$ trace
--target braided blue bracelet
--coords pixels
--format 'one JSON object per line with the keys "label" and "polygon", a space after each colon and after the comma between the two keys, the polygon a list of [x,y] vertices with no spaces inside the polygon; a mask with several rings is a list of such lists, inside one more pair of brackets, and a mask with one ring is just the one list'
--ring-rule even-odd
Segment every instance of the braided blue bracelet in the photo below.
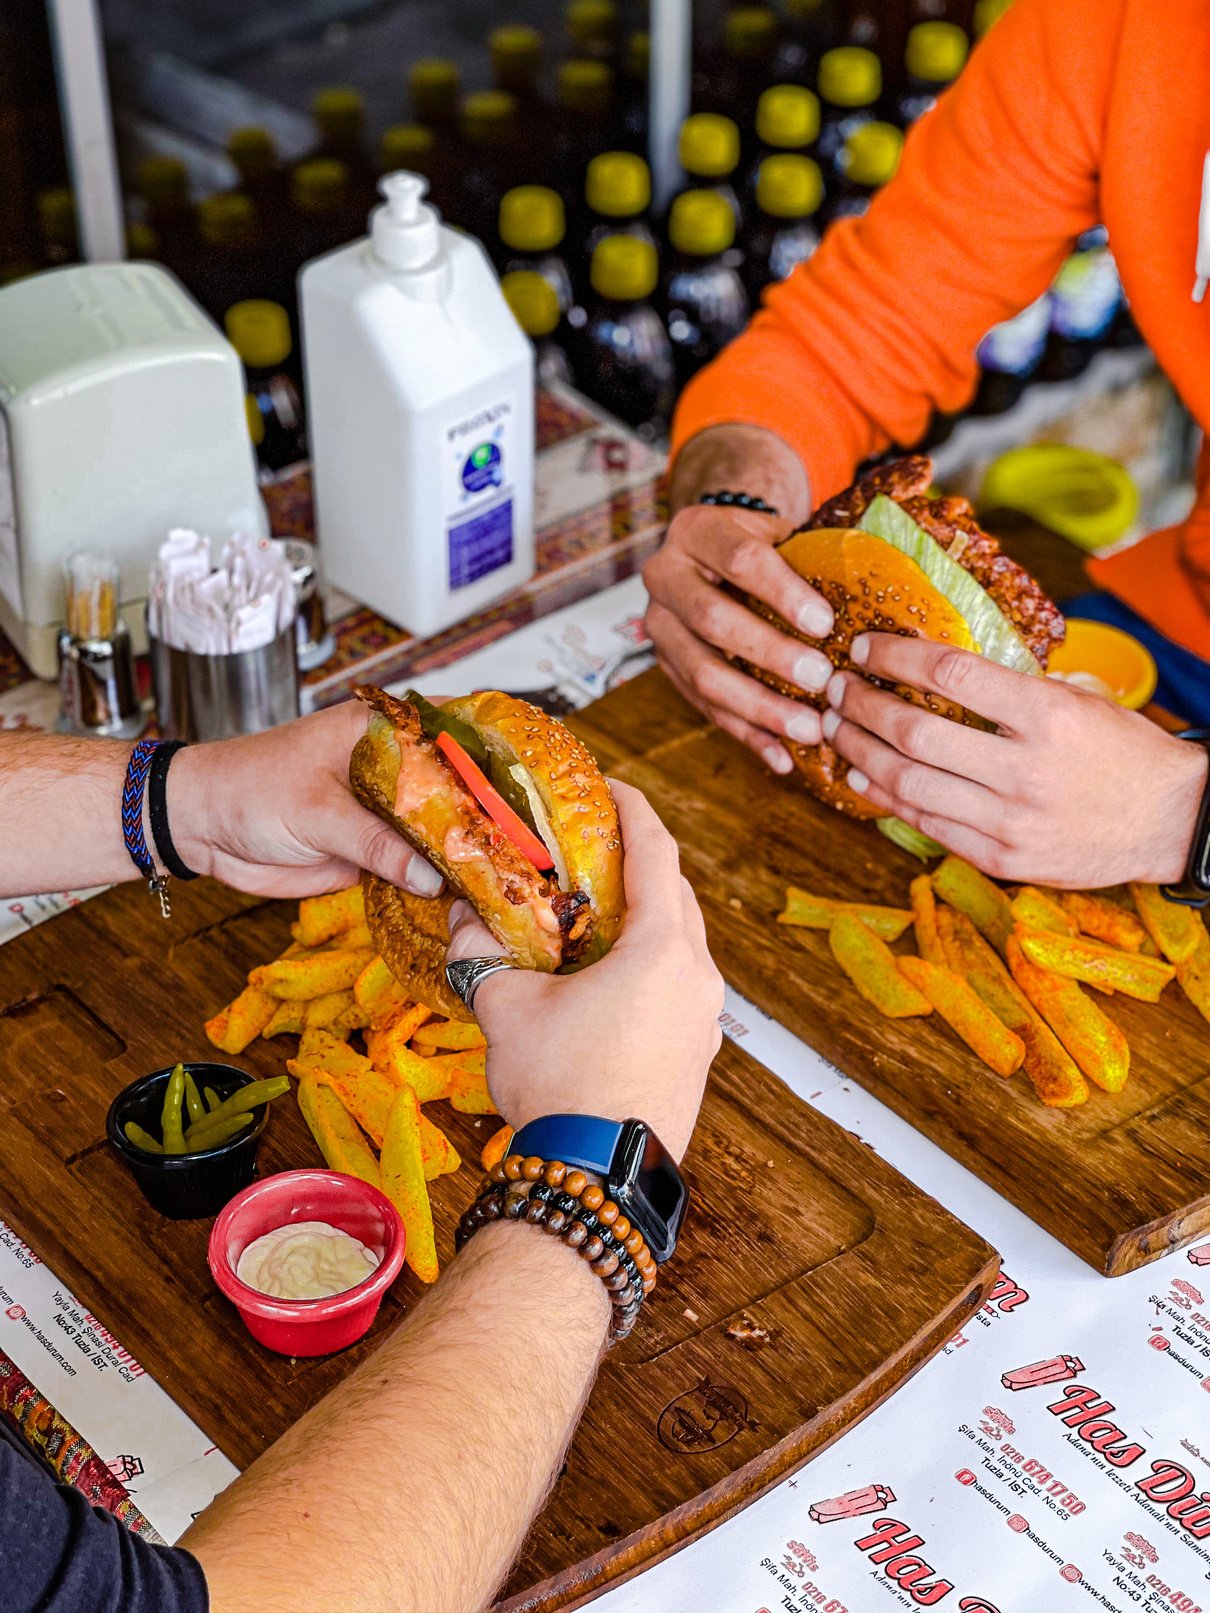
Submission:
{"label": "braided blue bracelet", "polygon": [[147,879],[149,892],[159,898],[163,918],[171,917],[168,892],[168,875],[158,873],[147,847],[143,824],[144,802],[148,776],[155,753],[161,742],[144,738],[134,745],[129,761],[122,795],[121,818],[125,846],[140,875]]}

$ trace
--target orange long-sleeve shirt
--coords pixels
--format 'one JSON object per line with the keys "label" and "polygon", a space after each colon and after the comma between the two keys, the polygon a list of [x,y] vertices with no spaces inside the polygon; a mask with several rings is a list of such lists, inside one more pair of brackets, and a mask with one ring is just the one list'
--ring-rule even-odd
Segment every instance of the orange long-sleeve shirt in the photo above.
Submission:
{"label": "orange long-sleeve shirt", "polygon": [[[813,258],[768,292],[749,329],[685,389],[674,423],[673,449],[709,425],[744,422],[774,430],[801,455],[817,502],[847,485],[858,462],[895,442],[912,443],[924,433],[932,408],[952,413],[967,402],[977,381],[976,345],[992,326],[1013,316],[1047,289],[1082,231],[1104,222],[1136,322],[1200,426],[1210,425],[1210,301],[1193,301],[1203,167],[1210,145],[1210,9],[1200,0],[1018,0],[975,51],[960,81],[910,133],[899,172],[862,218],[837,224]],[[1186,647],[1210,656],[1210,482],[1207,476],[1190,520],[1090,569],[1095,577]]]}

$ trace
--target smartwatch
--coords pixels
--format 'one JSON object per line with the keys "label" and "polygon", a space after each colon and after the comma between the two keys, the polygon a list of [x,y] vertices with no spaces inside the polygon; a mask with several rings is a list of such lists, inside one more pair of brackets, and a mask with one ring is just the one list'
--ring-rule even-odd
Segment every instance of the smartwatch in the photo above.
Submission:
{"label": "smartwatch", "polygon": [[599,1177],[608,1196],[641,1232],[656,1263],[663,1264],[672,1256],[691,1195],[676,1164],[655,1133],[643,1122],[634,1118],[621,1122],[577,1114],[555,1114],[535,1120],[517,1130],[509,1144],[509,1153],[561,1162]]}
{"label": "smartwatch", "polygon": [[[1161,886],[1163,895],[1170,901],[1193,907],[1203,907],[1210,904],[1210,769],[1195,824],[1184,883],[1178,886]],[[1176,738],[1203,745],[1210,761],[1210,729],[1190,729],[1177,733]]]}

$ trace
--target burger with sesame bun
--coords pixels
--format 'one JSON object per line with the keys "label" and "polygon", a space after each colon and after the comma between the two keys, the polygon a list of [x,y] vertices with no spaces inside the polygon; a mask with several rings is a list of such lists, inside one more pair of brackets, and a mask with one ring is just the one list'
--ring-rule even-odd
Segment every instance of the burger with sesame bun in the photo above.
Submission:
{"label": "burger with sesame bun", "polygon": [[[780,544],[777,552],[834,607],[834,630],[820,646],[837,668],[849,668],[852,639],[867,630],[920,636],[975,652],[1027,674],[1043,675],[1051,649],[1064,640],[1064,617],[1035,580],[1000,550],[998,541],[979,527],[971,504],[962,497],[930,497],[932,462],[917,455],[881,467],[826,503],[801,527]],[[935,845],[899,820],[882,817],[869,800],[847,787],[848,762],[826,742],[810,746],[785,742],[809,790],[852,818],[879,817],[879,826],[893,840],[917,853]],[[900,684],[892,692],[956,721],[978,725],[982,720],[958,705]],[[822,708],[826,696],[807,692],[745,662],[746,671],[795,699]],[[749,598],[751,607],[794,637],[805,637],[759,600]]]}
{"label": "burger with sesame bun", "polygon": [[468,900],[515,964],[549,972],[578,968],[604,955],[620,932],[624,911],[621,837],[612,794],[591,753],[561,722],[522,700],[492,690],[434,705],[412,691],[402,700],[365,686],[356,692],[370,709],[368,727],[350,757],[350,784],[360,800],[393,827],[443,875],[450,893],[436,901],[411,895],[366,872],[363,877],[367,922],[385,963],[414,997],[437,1011],[465,1020],[470,1015],[443,978],[448,908],[457,896]]}

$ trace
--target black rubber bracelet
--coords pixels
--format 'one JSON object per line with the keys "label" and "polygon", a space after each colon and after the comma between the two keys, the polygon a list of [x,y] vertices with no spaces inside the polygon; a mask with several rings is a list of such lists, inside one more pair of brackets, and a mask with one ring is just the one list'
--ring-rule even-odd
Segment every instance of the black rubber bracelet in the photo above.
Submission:
{"label": "black rubber bracelet", "polygon": [[[1198,908],[1210,907],[1210,771],[1207,778],[1197,816],[1191,846],[1185,882],[1178,886],[1164,886],[1160,889],[1165,898],[1180,905]],[[1210,760],[1210,729],[1189,729],[1177,733],[1174,737],[1203,746]]]}
{"label": "black rubber bracelet", "polygon": [[720,490],[699,495],[696,502],[704,505],[739,508],[780,517],[780,511],[758,496],[739,491]]}
{"label": "black rubber bracelet", "polygon": [[170,874],[177,879],[187,881],[199,877],[182,860],[176,851],[169,828],[166,798],[166,784],[169,767],[175,754],[186,746],[184,741],[176,740],[158,745],[153,757],[147,785],[148,815],[153,838],[160,861]]}

